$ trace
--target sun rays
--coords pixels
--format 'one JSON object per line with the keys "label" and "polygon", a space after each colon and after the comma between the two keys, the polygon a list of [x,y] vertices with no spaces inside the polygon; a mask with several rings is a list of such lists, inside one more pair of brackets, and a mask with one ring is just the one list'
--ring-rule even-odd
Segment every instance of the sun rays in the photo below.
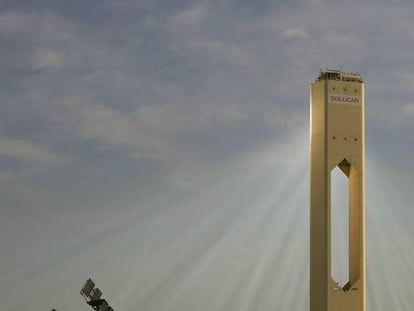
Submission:
{"label": "sun rays", "polygon": [[[27,286],[32,287],[45,275],[58,275],[63,267],[67,272],[78,267],[83,276],[87,273],[101,283],[114,308],[124,311],[228,311],[309,310],[309,178],[308,137],[305,131],[288,143],[270,146],[230,166],[221,168],[199,190],[183,195],[167,193],[144,204],[137,199],[137,206],[110,219],[100,227],[86,233],[83,240],[60,247],[46,263],[35,265],[21,275],[29,275]],[[410,284],[414,271],[411,262],[414,251],[410,229],[397,213],[401,210],[392,200],[396,194],[383,178],[375,159],[367,158],[367,310],[383,311],[396,310],[410,310],[412,303]],[[33,290],[33,297],[57,283],[45,283]],[[114,284],[102,282],[98,279],[112,279]],[[12,300],[9,305],[18,306],[18,302]],[[11,277],[9,283],[18,285]],[[73,281],[80,277],[73,275]]]}

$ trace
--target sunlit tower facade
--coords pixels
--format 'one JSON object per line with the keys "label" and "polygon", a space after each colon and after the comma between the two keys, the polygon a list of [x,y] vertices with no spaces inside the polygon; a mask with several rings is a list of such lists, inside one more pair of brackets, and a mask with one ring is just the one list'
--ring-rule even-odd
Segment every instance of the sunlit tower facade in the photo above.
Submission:
{"label": "sunlit tower facade", "polygon": [[[321,71],[315,82],[311,84],[310,90],[311,108],[311,144],[310,201],[310,311],[366,311],[365,294],[366,290],[365,269],[366,264],[365,253],[365,112],[364,84],[359,74],[342,72],[341,70],[327,69]],[[349,275],[348,282],[342,286],[332,277],[332,231],[336,229],[331,226],[331,173],[337,167],[348,177],[348,198],[349,220],[348,253]]]}

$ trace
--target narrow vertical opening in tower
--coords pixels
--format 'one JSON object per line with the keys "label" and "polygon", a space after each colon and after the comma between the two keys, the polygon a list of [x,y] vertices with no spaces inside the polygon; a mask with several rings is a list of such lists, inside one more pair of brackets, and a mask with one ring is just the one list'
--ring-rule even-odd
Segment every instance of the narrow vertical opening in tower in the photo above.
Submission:
{"label": "narrow vertical opening in tower", "polygon": [[349,163],[344,159],[336,168],[331,171],[331,277],[342,287],[348,282],[349,278],[349,209],[348,196],[349,179],[347,175],[349,174]]}

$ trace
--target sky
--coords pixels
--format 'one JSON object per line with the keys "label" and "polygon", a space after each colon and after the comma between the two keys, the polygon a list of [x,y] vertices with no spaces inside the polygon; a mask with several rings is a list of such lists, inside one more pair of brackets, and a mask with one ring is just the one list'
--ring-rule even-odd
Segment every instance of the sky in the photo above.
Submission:
{"label": "sky", "polygon": [[414,3],[402,0],[292,0],[208,0],[124,0],[115,1],[69,0],[1,0],[0,7],[0,310],[90,310],[78,291],[90,276],[116,311],[225,311],[309,310],[309,85],[323,68],[340,68],[348,72],[359,72],[366,83],[366,127],[367,299],[368,311],[411,310],[414,303],[411,284],[414,277],[413,208],[414,96]]}

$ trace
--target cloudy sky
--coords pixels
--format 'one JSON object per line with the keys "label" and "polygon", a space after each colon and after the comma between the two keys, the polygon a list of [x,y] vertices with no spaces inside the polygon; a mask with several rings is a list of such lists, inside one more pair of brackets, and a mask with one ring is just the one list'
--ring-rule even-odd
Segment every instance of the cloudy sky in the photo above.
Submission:
{"label": "cloudy sky", "polygon": [[91,276],[116,311],[227,311],[308,310],[309,128],[309,86],[322,68],[331,67],[360,72],[366,83],[367,169],[367,297],[368,311],[411,310],[414,302],[412,291],[414,244],[413,175],[414,137],[414,4],[404,0],[329,1],[325,0],[215,0],[207,1],[185,0],[38,0],[1,0],[0,7],[0,310],[90,310],[78,293],[84,281]]}

